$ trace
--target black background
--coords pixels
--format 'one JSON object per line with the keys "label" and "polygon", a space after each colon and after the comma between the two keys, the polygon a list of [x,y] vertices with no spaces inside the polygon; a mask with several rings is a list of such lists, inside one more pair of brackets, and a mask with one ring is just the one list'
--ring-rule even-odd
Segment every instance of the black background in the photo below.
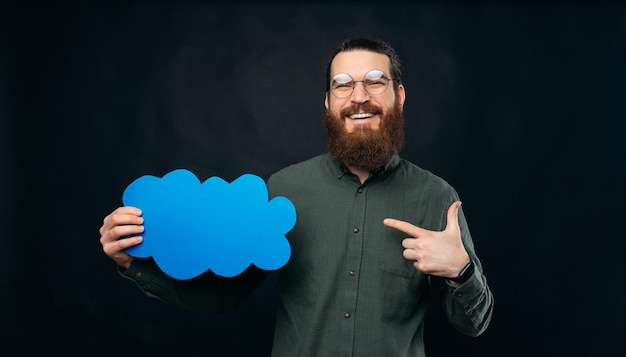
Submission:
{"label": "black background", "polygon": [[495,315],[489,330],[479,338],[466,337],[452,329],[435,308],[428,317],[426,337],[429,356],[610,356],[622,349],[626,303],[623,275],[626,253],[623,217],[625,167],[623,141],[626,110],[626,6],[618,2],[422,2],[214,3],[198,2],[128,2],[4,3],[0,8],[0,196],[0,354],[5,355],[152,355],[267,356],[270,351],[274,316],[275,274],[241,306],[227,314],[209,315],[180,310],[143,295],[131,282],[121,278],[100,248],[98,229],[104,216],[121,204],[121,194],[128,183],[145,173],[160,176],[176,168],[189,168],[202,180],[215,175],[230,181],[247,172],[266,178],[277,169],[325,151],[322,123],[326,61],[339,41],[356,34],[383,38],[397,48],[405,66],[407,144],[401,155],[445,178],[459,191],[479,255],[495,297]]}

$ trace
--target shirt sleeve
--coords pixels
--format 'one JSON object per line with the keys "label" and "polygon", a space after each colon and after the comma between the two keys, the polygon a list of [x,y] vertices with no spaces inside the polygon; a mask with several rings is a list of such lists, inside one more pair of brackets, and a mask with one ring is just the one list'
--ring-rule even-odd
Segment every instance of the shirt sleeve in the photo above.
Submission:
{"label": "shirt sleeve", "polygon": [[456,288],[447,282],[446,296],[444,300],[446,315],[453,326],[462,333],[472,336],[478,336],[486,330],[490,322],[494,303],[492,294],[485,281],[485,277],[476,269],[472,276],[463,284]]}
{"label": "shirt sleeve", "polygon": [[459,223],[461,230],[461,234],[465,248],[475,264],[475,268],[471,277],[465,282],[457,287],[450,284],[447,279],[440,278],[445,283],[445,295],[443,300],[444,308],[447,318],[456,329],[465,334],[471,336],[479,336],[486,330],[490,323],[494,305],[494,300],[493,295],[487,283],[487,279],[483,274],[483,269],[481,263],[474,250],[474,247],[464,215],[461,209],[459,211]]}
{"label": "shirt sleeve", "polygon": [[145,259],[135,258],[128,269],[118,268],[120,275],[134,282],[144,294],[158,299],[165,303],[187,309],[216,313],[228,311],[238,305],[254,291],[267,277],[268,272],[252,266],[238,276],[230,278],[220,277],[209,271],[195,278],[187,280],[176,280],[163,273],[152,258]]}

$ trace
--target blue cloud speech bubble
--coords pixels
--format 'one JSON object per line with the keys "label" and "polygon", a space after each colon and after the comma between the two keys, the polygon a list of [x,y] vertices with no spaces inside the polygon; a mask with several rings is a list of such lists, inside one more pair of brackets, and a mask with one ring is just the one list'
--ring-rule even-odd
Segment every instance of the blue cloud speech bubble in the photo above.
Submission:
{"label": "blue cloud speech bubble", "polygon": [[275,270],[285,265],[290,258],[291,248],[285,236],[293,227],[296,221],[295,207],[287,198],[279,196],[268,201],[267,187],[263,179],[253,174],[244,174],[231,183],[214,176],[201,183],[193,173],[183,168],[168,173],[161,178],[150,175],[140,177],[127,186],[123,194],[123,205],[141,208],[144,219],[143,243],[125,250],[132,256],[142,258],[153,257],[158,266],[168,275],[178,280],[191,279],[210,269],[217,275],[231,277],[240,274],[252,264],[263,270]]}

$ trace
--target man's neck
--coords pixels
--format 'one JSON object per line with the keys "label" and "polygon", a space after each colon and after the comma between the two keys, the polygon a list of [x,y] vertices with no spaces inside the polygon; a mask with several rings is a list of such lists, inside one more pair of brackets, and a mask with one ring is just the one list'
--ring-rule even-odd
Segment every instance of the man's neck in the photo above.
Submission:
{"label": "man's neck", "polygon": [[348,170],[359,178],[359,180],[362,184],[369,178],[370,172],[367,170],[359,168],[352,166],[347,166]]}

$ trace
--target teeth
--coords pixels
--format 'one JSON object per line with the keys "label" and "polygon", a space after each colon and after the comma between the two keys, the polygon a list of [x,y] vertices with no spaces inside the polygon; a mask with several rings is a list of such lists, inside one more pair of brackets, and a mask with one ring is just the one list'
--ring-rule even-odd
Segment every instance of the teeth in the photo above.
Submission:
{"label": "teeth", "polygon": [[353,114],[349,116],[352,119],[362,119],[369,118],[373,116],[373,114],[369,113],[359,113],[357,114]]}

